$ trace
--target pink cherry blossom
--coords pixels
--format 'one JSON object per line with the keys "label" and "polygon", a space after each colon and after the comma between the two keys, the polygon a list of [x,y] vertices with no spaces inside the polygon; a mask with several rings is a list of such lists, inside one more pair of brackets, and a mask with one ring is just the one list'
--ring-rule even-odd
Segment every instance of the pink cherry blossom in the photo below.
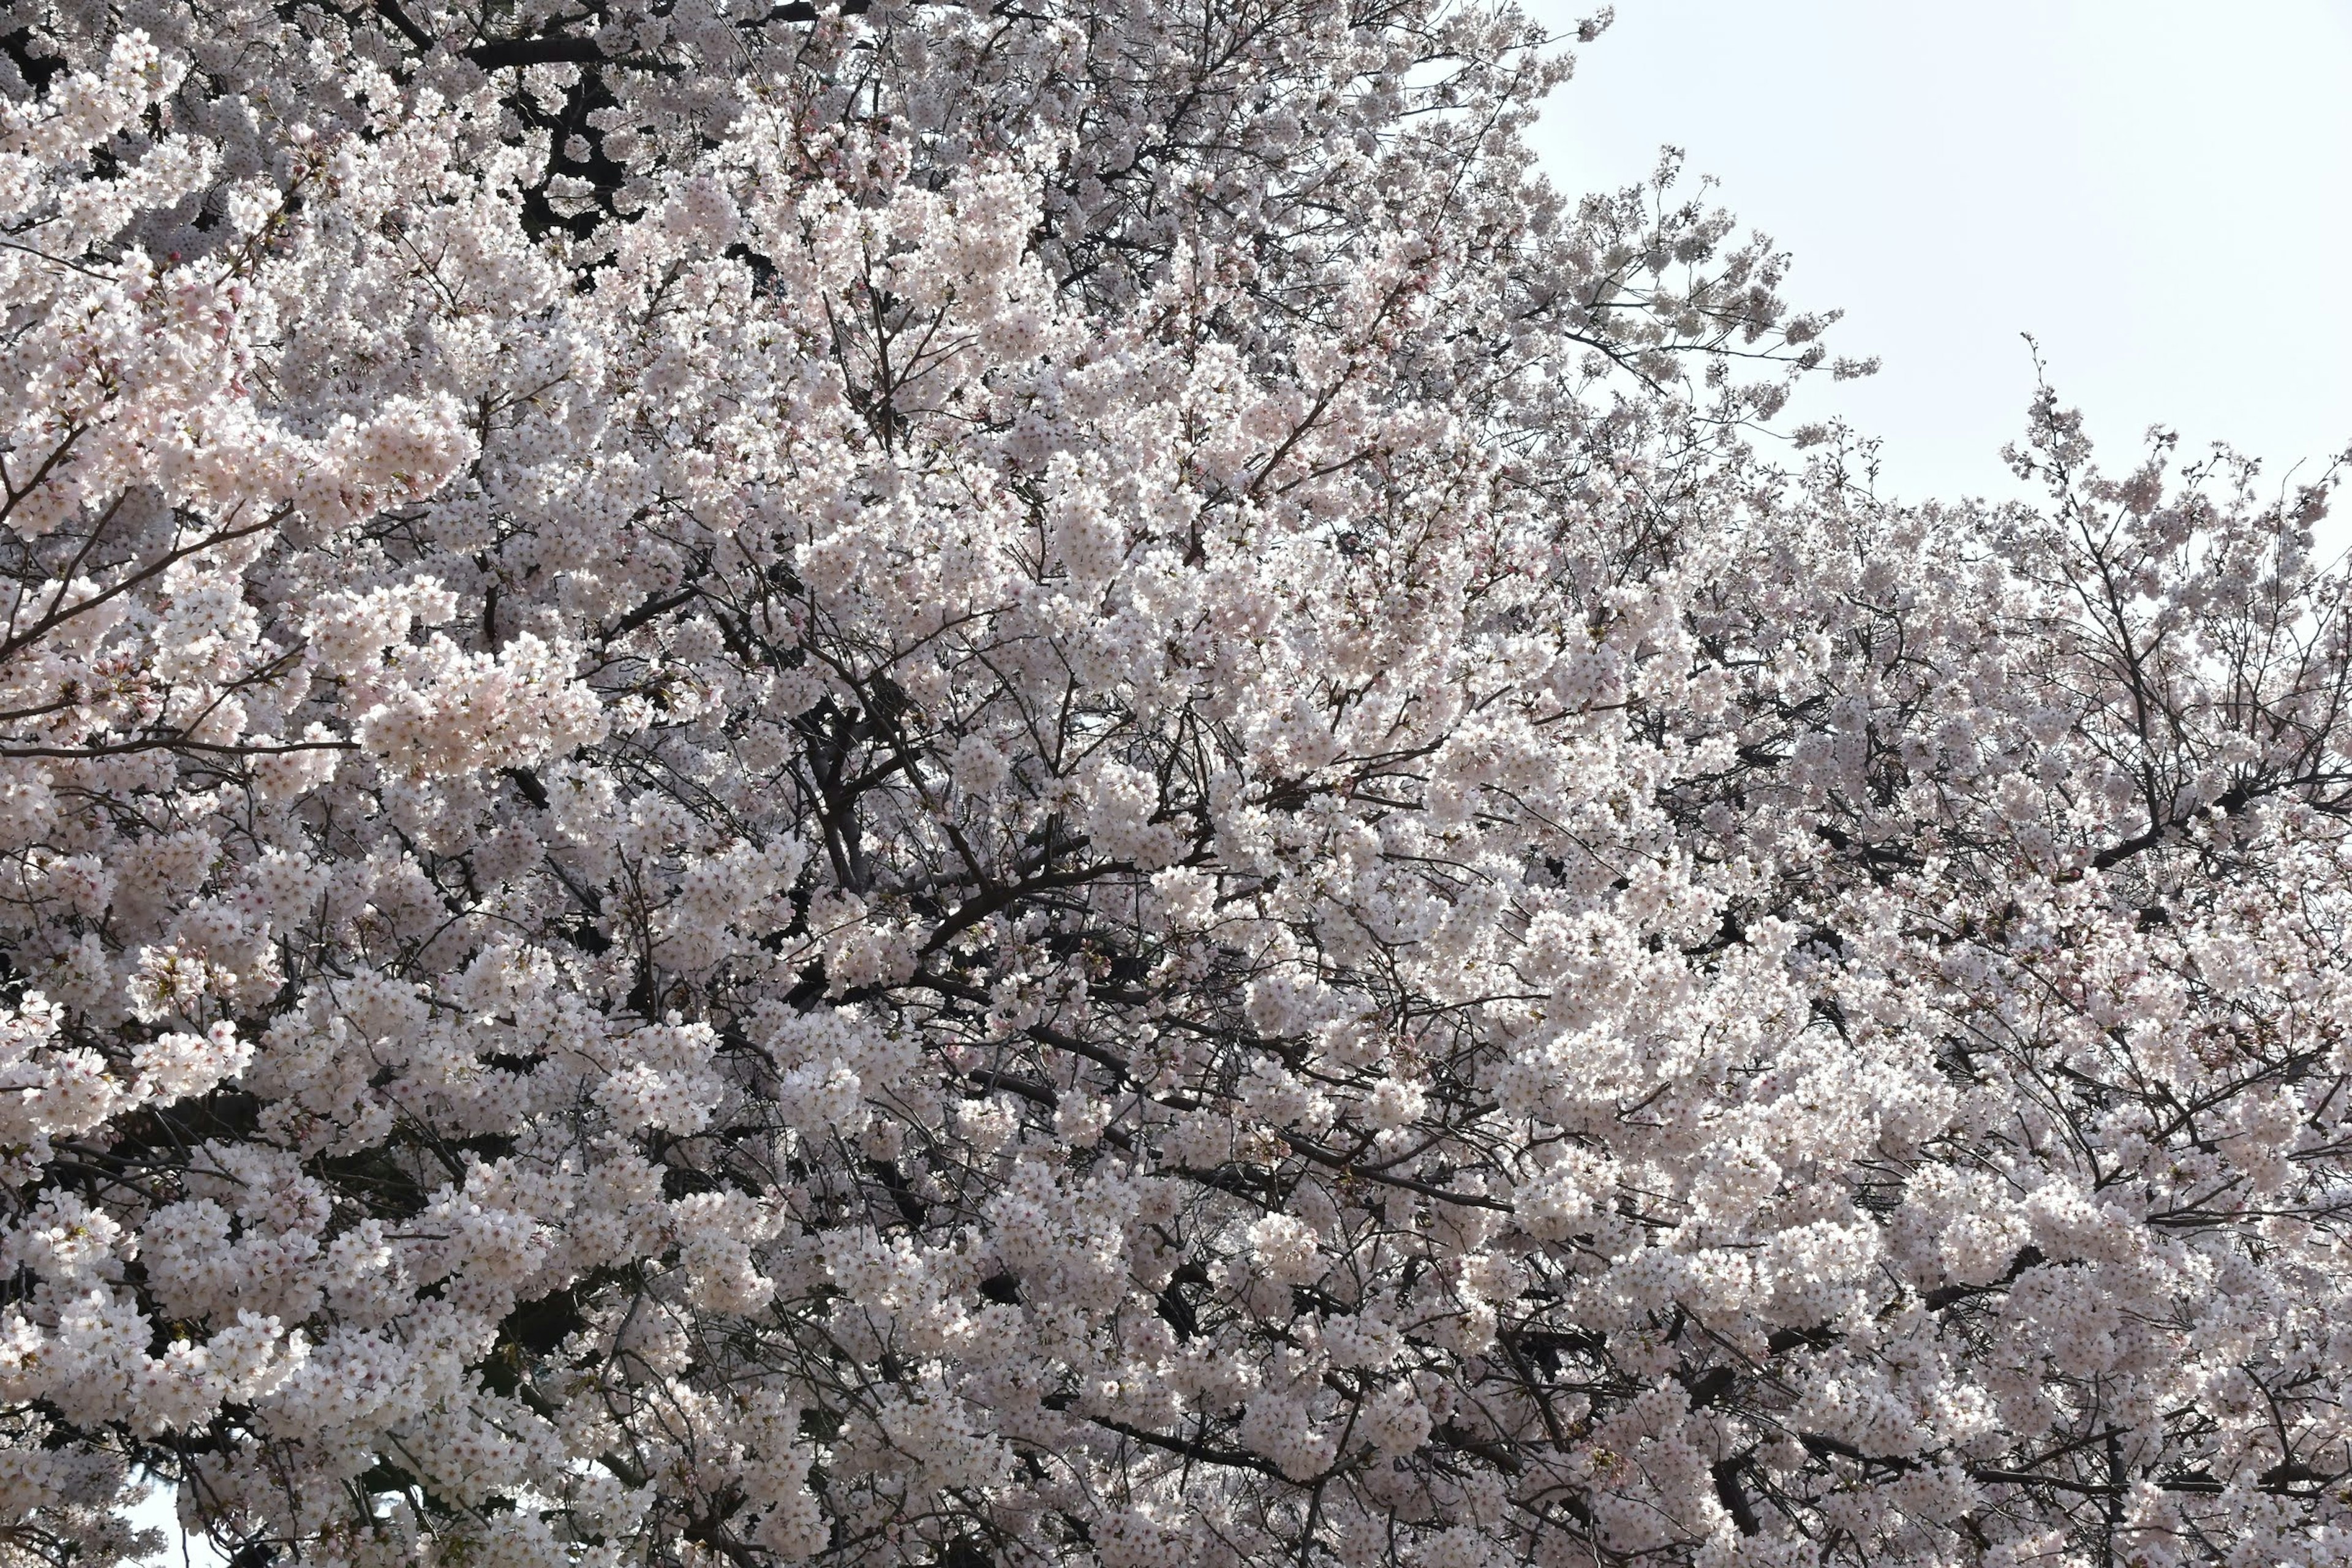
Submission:
{"label": "pink cherry blossom", "polygon": [[346,7],[140,4],[22,8],[0,65],[0,1563],[108,1568],[151,1552],[124,1512],[154,1483],[235,1563],[1162,1567],[2315,1563],[2352,1561],[2352,630],[2346,575],[2314,543],[2336,473],[2283,487],[2162,437],[2117,478],[2049,395],[2012,458],[2046,505],[1895,507],[1849,436],[1812,430],[1794,468],[1760,441],[1799,376],[1856,374],[1781,297],[1789,262],[1676,182],[1571,201],[1538,174],[1521,133],[1570,56],[1505,4],[792,4],[398,0]]}

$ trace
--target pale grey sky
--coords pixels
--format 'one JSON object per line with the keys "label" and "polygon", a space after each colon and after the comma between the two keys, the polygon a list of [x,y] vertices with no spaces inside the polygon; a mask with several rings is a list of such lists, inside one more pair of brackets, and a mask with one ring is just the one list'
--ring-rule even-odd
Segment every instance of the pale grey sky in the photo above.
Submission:
{"label": "pale grey sky", "polygon": [[[2021,430],[2033,371],[2021,331],[2035,334],[2060,395],[2080,406],[2117,466],[2150,423],[2170,424],[2190,443],[2224,439],[2264,460],[2273,478],[2352,445],[2352,0],[1619,0],[1617,26],[1580,52],[1577,77],[1554,97],[1535,139],[1559,183],[1580,190],[1628,184],[1652,168],[1662,142],[1685,149],[1687,176],[1717,175],[1721,203],[1795,255],[1787,297],[1803,308],[1844,307],[1832,350],[1883,357],[1881,374],[1808,402],[1883,438],[1885,488],[1899,496],[2017,493],[1998,453]],[[1531,12],[1562,31],[1594,4],[1528,0]]]}

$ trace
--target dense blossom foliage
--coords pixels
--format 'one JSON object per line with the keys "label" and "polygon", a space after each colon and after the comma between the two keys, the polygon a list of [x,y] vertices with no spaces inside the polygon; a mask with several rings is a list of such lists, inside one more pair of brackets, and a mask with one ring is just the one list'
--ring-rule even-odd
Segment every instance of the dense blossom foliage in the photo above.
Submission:
{"label": "dense blossom foliage", "polygon": [[1485,0],[1105,0],[770,6],[765,0],[12,0],[0,18],[0,1561],[106,1567],[143,1549],[121,1510],[155,1483],[236,1562],[996,1565],[2252,1564],[2352,1562],[2351,1043],[2352,710],[2346,577],[2314,555],[2327,481],[2271,494],[2226,457],[2104,474],[2051,398],[2014,458],[2047,506],[1891,506],[1833,431],[1793,470],[1752,450],[1797,374],[1849,373],[1780,297],[1782,260],[1673,184],[1567,202],[1535,174],[1519,133],[1569,56]]}

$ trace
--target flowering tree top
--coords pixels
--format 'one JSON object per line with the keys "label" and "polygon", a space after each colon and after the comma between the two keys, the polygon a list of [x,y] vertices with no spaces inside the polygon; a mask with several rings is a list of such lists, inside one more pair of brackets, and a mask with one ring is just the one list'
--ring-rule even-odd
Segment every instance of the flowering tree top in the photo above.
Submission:
{"label": "flowering tree top", "polygon": [[2310,1563],[2352,1561],[2352,1110],[2347,1036],[2352,660],[2345,574],[2313,553],[2332,478],[2276,492],[2227,454],[2105,473],[2047,395],[2011,460],[2049,491],[2039,509],[1886,505],[1834,430],[1793,468],[1754,450],[1796,376],[1856,374],[1780,296],[1784,258],[1675,184],[1571,201],[1537,174],[1520,133],[1570,57],[1511,8],[1480,0],[383,1],[23,0],[0,43],[0,1563],[104,1568],[148,1551],[121,1511],[153,1478],[236,1564],[1158,1568]]}

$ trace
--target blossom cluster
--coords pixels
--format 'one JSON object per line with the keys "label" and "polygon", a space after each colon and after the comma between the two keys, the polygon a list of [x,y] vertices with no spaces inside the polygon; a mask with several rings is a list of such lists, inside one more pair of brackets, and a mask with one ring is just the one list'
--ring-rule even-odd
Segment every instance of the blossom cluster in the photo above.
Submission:
{"label": "blossom cluster", "polygon": [[2334,478],[2272,494],[2227,454],[2099,469],[2074,416],[2045,395],[2013,459],[2046,507],[1895,506],[1835,439],[1792,469],[1751,448],[1799,375],[1853,374],[1780,299],[1785,259],[1657,177],[1575,203],[1537,174],[1520,133],[1570,57],[1510,6],[1481,1],[958,5],[386,0],[353,6],[23,5],[0,53],[0,1564],[107,1567],[149,1551],[124,1512],[154,1482],[234,1561],[600,1568],[678,1563],[1140,1568],[2311,1563],[2352,1562],[2352,602],[2314,542]]}

